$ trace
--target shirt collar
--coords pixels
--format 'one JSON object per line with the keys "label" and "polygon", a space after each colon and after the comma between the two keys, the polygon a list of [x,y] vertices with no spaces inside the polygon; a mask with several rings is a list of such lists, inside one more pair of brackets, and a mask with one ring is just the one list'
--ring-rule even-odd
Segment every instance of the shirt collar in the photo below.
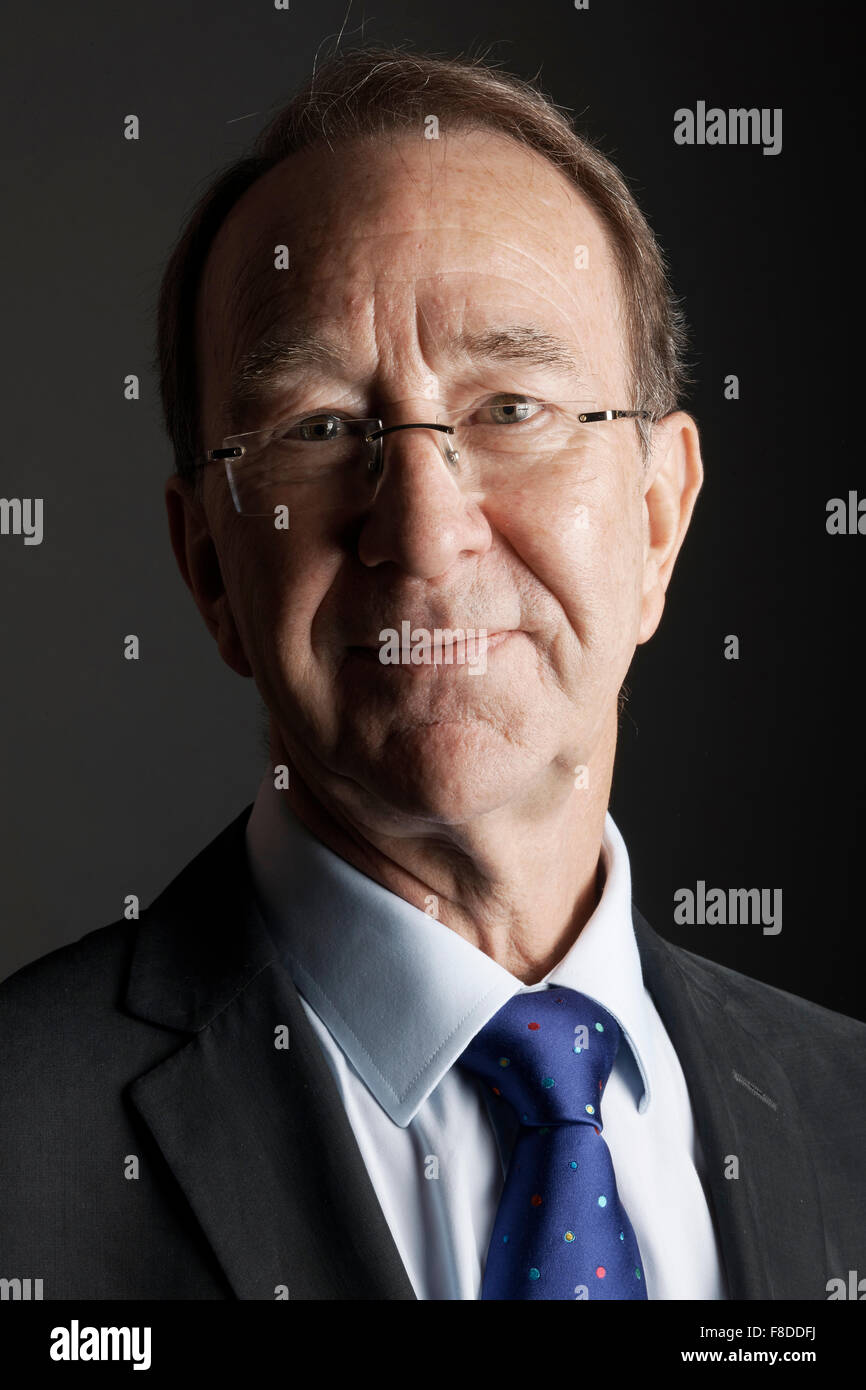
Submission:
{"label": "shirt collar", "polygon": [[266,772],[246,827],[246,844],[253,880],[263,915],[296,984],[393,1122],[404,1128],[485,1023],[518,991],[560,984],[589,995],[609,1011],[621,1026],[635,1061],[634,1092],[642,1112],[650,1101],[651,1040],[650,1015],[631,918],[630,871],[626,846],[608,813],[601,849],[605,880],[600,902],[569,951],[538,985],[529,987],[448,927],[367,876],[322,844],[297,818]]}

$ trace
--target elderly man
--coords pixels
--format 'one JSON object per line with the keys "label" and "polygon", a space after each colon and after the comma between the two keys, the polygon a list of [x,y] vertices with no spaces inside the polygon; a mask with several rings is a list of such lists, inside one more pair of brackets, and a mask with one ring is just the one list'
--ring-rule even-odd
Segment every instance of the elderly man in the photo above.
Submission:
{"label": "elderly man", "polygon": [[226,664],[255,682],[270,715],[271,756],[256,799],[135,922],[114,923],[20,972],[3,989],[4,1056],[19,1086],[3,1107],[6,1274],[39,1272],[46,1298],[437,1299],[825,1299],[849,1269],[864,1268],[863,1095],[865,1027],[666,944],[632,906],[627,849],[608,811],[621,688],[636,646],[653,636],[703,476],[696,425],[678,406],[683,333],[656,243],[619,174],[535,89],[482,65],[366,50],[333,60],[204,197],[176,248],[162,287],[159,329],[163,400],[178,467],[166,490],[173,547],[185,582]]}

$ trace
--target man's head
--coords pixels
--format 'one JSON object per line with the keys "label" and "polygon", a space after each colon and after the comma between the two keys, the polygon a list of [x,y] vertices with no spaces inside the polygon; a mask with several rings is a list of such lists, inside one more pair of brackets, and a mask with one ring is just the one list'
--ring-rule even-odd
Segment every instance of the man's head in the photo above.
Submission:
{"label": "man's head", "polygon": [[[252,160],[229,173],[197,213],[168,270],[159,312],[165,410],[179,459],[221,445],[225,436],[310,416],[381,418],[386,427],[529,400],[651,412],[650,431],[627,419],[587,425],[576,443],[532,469],[528,443],[512,477],[481,487],[447,462],[432,431],[408,429],[384,436],[381,473],[347,495],[309,483],[296,488],[288,529],[236,512],[222,467],[213,463],[191,483],[184,467],[167,488],[173,541],[182,571],[227,664],[255,680],[274,721],[277,745],[313,793],[360,823],[402,833],[467,821],[508,806],[531,811],[572,787],[574,765],[586,765],[605,800],[615,744],[618,694],[637,643],[652,635],[702,476],[696,431],[690,417],[673,411],[681,384],[681,325],[653,239],[618,174],[535,91],[488,69],[411,57],[353,55],[336,63],[266,131]],[[383,665],[376,659],[380,632],[408,621],[413,629],[482,629],[493,635],[483,675],[463,665]]]}

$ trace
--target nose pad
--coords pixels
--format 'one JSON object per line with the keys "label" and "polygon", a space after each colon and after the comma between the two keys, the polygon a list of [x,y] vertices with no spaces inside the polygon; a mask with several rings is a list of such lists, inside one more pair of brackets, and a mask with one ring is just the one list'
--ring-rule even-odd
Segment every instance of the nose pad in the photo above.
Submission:
{"label": "nose pad", "polygon": [[383,453],[381,436],[371,440],[366,443],[367,457],[367,472],[373,475],[379,475],[382,470]]}

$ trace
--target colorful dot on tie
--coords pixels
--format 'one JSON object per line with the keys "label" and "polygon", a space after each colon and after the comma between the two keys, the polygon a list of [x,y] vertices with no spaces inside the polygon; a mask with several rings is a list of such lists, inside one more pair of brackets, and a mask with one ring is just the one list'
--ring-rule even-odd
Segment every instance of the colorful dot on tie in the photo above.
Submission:
{"label": "colorful dot on tie", "polygon": [[595,1272],[597,1277],[602,1279],[606,1277],[606,1269],[602,1266],[598,1266]]}
{"label": "colorful dot on tie", "polygon": [[549,1133],[549,1127],[542,1127],[538,1131],[540,1135],[543,1135]]}
{"label": "colorful dot on tie", "polygon": [[596,1031],[600,1032],[604,1032],[604,1027],[602,1023],[596,1021],[595,1026]]}
{"label": "colorful dot on tie", "polygon": [[574,1053],[579,1054],[582,1052],[582,1047],[576,1043],[573,1048]]}
{"label": "colorful dot on tie", "polygon": [[509,1235],[507,1234],[503,1236],[503,1243],[507,1243],[509,1239]]}
{"label": "colorful dot on tie", "polygon": [[501,1095],[499,1088],[494,1086],[492,1090],[495,1095]]}
{"label": "colorful dot on tie", "polygon": [[541,1206],[543,1200],[540,1194],[537,1193],[532,1196],[531,1200],[531,1204],[535,1207]]}
{"label": "colorful dot on tie", "polygon": [[564,1233],[564,1239],[568,1244],[574,1241],[575,1237],[573,1232],[569,1230]]}
{"label": "colorful dot on tie", "polygon": [[553,1077],[546,1077],[542,1079],[542,1084],[544,1087],[549,1089],[555,1085],[555,1081]]}
{"label": "colorful dot on tie", "polygon": [[564,1003],[565,1002],[564,998],[560,997],[556,998],[555,1003],[560,1004]]}
{"label": "colorful dot on tie", "polygon": [[540,1271],[536,1268],[532,1267],[529,1271],[529,1278],[532,1280],[537,1280],[540,1276]]}
{"label": "colorful dot on tie", "polygon": [[635,1274],[638,1279],[641,1279],[641,1272],[639,1268],[635,1268]]}
{"label": "colorful dot on tie", "polygon": [[576,1170],[578,1167],[578,1161],[572,1160],[569,1165],[572,1170]]}
{"label": "colorful dot on tie", "polygon": [[598,1199],[598,1205],[603,1208],[607,1206],[607,1199],[605,1195],[600,1195]]}
{"label": "colorful dot on tie", "polygon": [[503,1057],[499,1059],[499,1065],[504,1068],[510,1064],[510,1059]]}
{"label": "colorful dot on tie", "polygon": [[529,1030],[535,1031],[539,1030],[540,1026],[539,1022],[533,1021],[534,1022],[529,1022],[527,1026]]}
{"label": "colorful dot on tie", "polygon": [[595,1113],[595,1109],[593,1105],[587,1104],[585,1107],[585,1112],[591,1115]]}
{"label": "colorful dot on tie", "polygon": [[603,1088],[603,1084],[601,1078],[598,1082],[598,1088],[600,1092]]}
{"label": "colorful dot on tie", "polygon": [[593,1126],[594,1132],[595,1130],[596,1135],[600,1135],[600,1130],[597,1126]]}
{"label": "colorful dot on tie", "polygon": [[619,1234],[619,1239],[624,1242],[624,1232],[621,1231]]}

